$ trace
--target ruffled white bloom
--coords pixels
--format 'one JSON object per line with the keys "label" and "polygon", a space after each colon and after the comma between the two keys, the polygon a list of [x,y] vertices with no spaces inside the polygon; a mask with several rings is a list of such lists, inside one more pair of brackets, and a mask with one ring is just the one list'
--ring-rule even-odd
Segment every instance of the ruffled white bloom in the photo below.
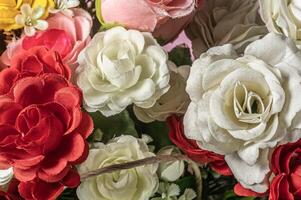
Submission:
{"label": "ruffled white bloom", "polygon": [[56,13],[61,12],[66,15],[71,15],[72,17],[73,13],[71,9],[72,8],[74,8],[80,5],[80,1],[78,0],[55,0],[55,7],[53,8],[49,8],[49,12],[52,13]]}
{"label": "ruffled white bloom", "polygon": [[291,141],[300,138],[300,134],[294,135],[292,130],[301,128],[301,54],[292,40],[270,33],[262,39],[255,41],[247,47],[243,57],[238,56],[231,44],[208,49],[207,53],[202,54],[199,59],[194,62],[188,80],[186,89],[192,101],[184,118],[185,135],[190,139],[196,140],[199,146],[204,149],[225,155],[225,159],[238,181],[245,187],[260,193],[264,192],[268,189],[267,180],[267,175],[269,171],[269,149],[276,146],[280,142]]}
{"label": "ruffled white bloom", "polygon": [[[148,200],[156,191],[158,187],[158,178],[156,174],[157,165],[147,165],[143,166],[125,170],[123,170],[92,177],[82,182],[77,190],[77,195],[80,200],[144,200]],[[148,157],[155,156],[153,153],[149,152],[148,148],[144,141],[135,138],[131,136],[120,136],[122,137],[115,138],[106,145],[101,143],[94,145],[96,147],[90,149],[88,159],[78,167],[79,173],[83,173],[110,165],[124,163],[141,159]]]}
{"label": "ruffled white bloom", "polygon": [[262,21],[258,12],[259,6],[258,0],[211,0],[205,2],[205,6],[200,10],[199,10],[186,30],[187,35],[192,41],[193,50],[195,57],[199,57],[200,54],[206,52],[209,48],[230,43],[233,44],[238,53],[243,53],[245,47],[250,43],[260,38],[268,32]]}
{"label": "ruffled white bloom", "polygon": [[121,112],[129,105],[133,103],[138,107],[147,108],[152,107],[161,96],[169,90],[169,72],[167,64],[168,58],[167,54],[158,44],[150,33],[144,33],[134,30],[127,30],[121,27],[115,27],[105,32],[101,32],[96,34],[86,49],[82,51],[79,57],[79,63],[77,83],[83,92],[85,107],[89,112],[94,112],[98,110],[107,117]]}
{"label": "ruffled white bloom", "polygon": [[[159,164],[158,173],[159,176],[162,180],[170,182],[173,182],[177,180],[183,175],[185,166],[184,163],[184,161],[172,161],[170,162],[164,162]],[[181,154],[180,150],[173,146],[166,146],[158,151],[157,155],[166,155]]]}
{"label": "ruffled white bloom", "polygon": [[301,0],[260,0],[260,11],[262,18],[266,24],[269,31],[277,33],[286,35],[288,37],[292,38],[296,43],[299,49],[301,46]]}
{"label": "ruffled white bloom", "polygon": [[0,171],[0,187],[4,187],[4,188],[6,187],[13,177],[14,173],[13,174],[13,169],[11,168],[7,168],[9,169],[1,170]]}
{"label": "ruffled white bloom", "polygon": [[160,197],[155,197],[150,200],[192,200],[196,198],[197,196],[195,191],[189,188],[187,189],[185,189],[184,194],[179,197],[178,197],[180,194],[180,187],[177,185],[173,183],[169,183],[165,182],[166,183],[161,182],[159,185],[158,193],[160,194]]}
{"label": "ruffled white bloom", "polygon": [[156,120],[161,121],[165,121],[167,117],[173,114],[183,114],[186,112],[188,105],[190,101],[188,95],[185,90],[186,84],[187,79],[189,74],[190,66],[181,66],[177,68],[174,63],[170,62],[169,61],[170,77],[170,88],[167,93],[166,93],[159,99],[157,101],[151,108],[142,108],[134,105],[134,112],[137,118],[141,121],[147,123],[152,122]]}
{"label": "ruffled white bloom", "polygon": [[29,4],[23,4],[21,7],[20,12],[21,10],[21,14],[18,14],[15,18],[16,23],[21,26],[24,27],[24,31],[25,35],[29,36],[33,36],[35,34],[36,30],[36,29],[41,30],[45,30],[48,28],[48,24],[47,21],[41,19],[45,12],[45,10],[43,7],[39,6],[32,8],[31,7]]}

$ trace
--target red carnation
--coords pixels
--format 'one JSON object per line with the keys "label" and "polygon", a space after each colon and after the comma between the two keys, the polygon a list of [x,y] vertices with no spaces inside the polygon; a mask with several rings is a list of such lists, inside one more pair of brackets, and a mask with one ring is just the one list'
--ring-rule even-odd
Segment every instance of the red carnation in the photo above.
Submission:
{"label": "red carnation", "polygon": [[6,168],[13,165],[15,175],[17,179],[23,182],[33,181],[38,178],[47,182],[57,182],[63,180],[72,168],[72,165],[80,163],[87,157],[88,145],[85,140],[92,131],[93,127],[92,121],[88,114],[81,112],[82,96],[80,91],[61,75],[55,74],[44,74],[36,77],[26,77],[15,82],[13,86],[8,94],[0,96],[0,108],[1,112],[0,119],[0,166]]}
{"label": "red carnation", "polygon": [[71,75],[71,71],[68,65],[63,64],[62,60],[60,56],[57,52],[50,50],[44,47],[35,47],[30,49],[29,49],[20,53],[13,57],[10,67],[3,70],[0,74],[0,94],[5,94],[9,91],[16,81],[22,78],[30,76],[35,76],[47,73],[52,73],[59,74],[63,76],[70,81]]}
{"label": "red carnation", "polygon": [[78,186],[80,182],[80,178],[78,174],[74,171],[70,170],[68,174],[61,180],[57,182],[52,183],[48,183],[38,179],[28,182],[21,182],[19,185],[19,191],[22,197],[27,200],[56,200],[63,191],[65,186],[66,187],[73,188]]}
{"label": "red carnation", "polygon": [[270,200],[279,200],[277,199],[294,200],[301,199],[301,140],[294,143],[289,143],[285,145],[279,146],[273,153],[271,162],[272,166],[272,170],[275,175],[270,186]]}
{"label": "red carnation", "polygon": [[203,164],[208,163],[209,163],[212,168],[213,169],[217,172],[223,175],[232,175],[232,173],[225,161],[223,156],[212,152],[200,149],[200,148],[195,141],[187,139],[184,134],[182,118],[175,116],[173,116],[168,118],[168,122],[170,130],[169,132],[169,136],[172,142],[178,147],[189,157],[196,162]]}

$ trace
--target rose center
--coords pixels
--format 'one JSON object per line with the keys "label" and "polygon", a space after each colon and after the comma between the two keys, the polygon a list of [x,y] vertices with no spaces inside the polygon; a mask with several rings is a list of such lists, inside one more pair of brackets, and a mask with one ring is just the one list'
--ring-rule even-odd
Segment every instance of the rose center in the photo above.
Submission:
{"label": "rose center", "polygon": [[234,91],[233,104],[235,114],[238,120],[242,122],[255,124],[256,123],[260,123],[266,120],[268,116],[271,104],[271,100],[267,107],[264,103],[264,99],[260,97],[257,93],[253,91],[249,91],[246,86],[246,85],[238,81],[235,85]]}

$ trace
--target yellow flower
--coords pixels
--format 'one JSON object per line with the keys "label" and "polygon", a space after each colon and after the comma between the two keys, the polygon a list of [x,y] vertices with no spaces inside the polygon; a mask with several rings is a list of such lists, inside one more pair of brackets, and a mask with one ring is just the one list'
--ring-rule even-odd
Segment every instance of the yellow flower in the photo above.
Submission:
{"label": "yellow flower", "polygon": [[48,9],[54,7],[54,3],[53,0],[0,0],[0,30],[11,31],[9,30],[22,28],[22,26],[16,23],[15,18],[19,13],[20,15],[20,9],[22,5],[26,3],[30,5],[31,5],[32,8],[39,6],[43,7],[45,9],[45,13],[43,15],[42,19],[45,19],[48,15]]}

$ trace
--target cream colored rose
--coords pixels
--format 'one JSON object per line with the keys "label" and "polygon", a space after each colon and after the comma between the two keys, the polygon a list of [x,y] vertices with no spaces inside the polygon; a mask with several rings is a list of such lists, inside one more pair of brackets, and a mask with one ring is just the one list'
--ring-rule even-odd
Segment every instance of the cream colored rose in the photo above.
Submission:
{"label": "cream colored rose", "polygon": [[292,38],[296,43],[299,48],[301,47],[301,0],[260,0],[260,11],[262,18],[266,24],[269,31],[277,33],[286,35],[288,37]]}
{"label": "cream colored rose", "polygon": [[205,6],[200,10],[199,10],[186,30],[187,35],[192,41],[193,50],[195,57],[199,57],[200,54],[206,52],[209,48],[230,43],[233,44],[238,53],[242,53],[247,44],[260,38],[268,32],[258,13],[259,5],[257,0],[211,0],[205,2]]}
{"label": "cream colored rose", "polygon": [[0,187],[5,189],[13,177],[14,173],[13,174],[13,169],[11,168],[7,168],[9,169],[1,170],[0,171]]}
{"label": "cream colored rose", "polygon": [[[168,182],[173,182],[177,180],[183,175],[185,166],[184,163],[183,159],[182,161],[177,161],[163,162],[159,164],[158,173],[158,174],[160,178],[161,179]],[[173,146],[166,146],[158,151],[157,155],[170,155],[181,154],[180,150]]]}
{"label": "cream colored rose", "polygon": [[[156,174],[157,165],[146,165],[144,166],[138,167],[126,170],[117,171],[113,173],[109,173],[89,178],[81,183],[77,190],[77,195],[80,200],[148,200],[156,191],[158,187],[158,178]],[[146,143],[139,139],[137,139],[131,136],[122,136],[112,140],[106,145],[101,143],[97,144],[95,148],[91,148],[87,160],[78,167],[79,173],[82,173],[100,168],[111,165],[133,161],[153,156],[156,156],[148,150]]]}
{"label": "cream colored rose", "polygon": [[105,32],[101,32],[96,34],[88,46],[81,53],[79,57],[79,67],[77,71],[77,83],[83,92],[85,107],[89,112],[94,112],[98,110],[107,117],[121,112],[129,105],[134,103],[137,107],[148,108],[153,106],[158,98],[168,91],[169,87],[169,80],[170,76],[167,64],[168,57],[164,50],[159,45],[150,33],[144,33],[133,30],[127,30],[121,27],[115,27]]}
{"label": "cream colored rose", "polygon": [[161,121],[165,121],[167,117],[173,114],[183,114],[186,112],[188,105],[190,101],[188,95],[185,90],[187,77],[188,78],[190,66],[181,66],[177,68],[172,62],[169,62],[170,76],[170,88],[167,93],[164,94],[161,98],[157,100],[153,107],[149,108],[141,108],[137,106],[134,106],[134,112],[138,119],[146,123],[152,122],[156,120]]}
{"label": "cream colored rose", "polygon": [[243,57],[239,57],[231,44],[208,49],[207,53],[202,54],[199,59],[194,62],[188,80],[186,89],[192,101],[184,118],[184,128],[187,138],[195,140],[201,148],[220,154],[225,155],[225,159],[237,180],[245,187],[260,193],[264,192],[268,189],[267,176],[269,170],[269,149],[292,138],[296,139],[301,137],[301,134],[293,135],[292,130],[301,128],[301,54],[292,40],[270,33],[262,39],[253,42],[246,49]]}

